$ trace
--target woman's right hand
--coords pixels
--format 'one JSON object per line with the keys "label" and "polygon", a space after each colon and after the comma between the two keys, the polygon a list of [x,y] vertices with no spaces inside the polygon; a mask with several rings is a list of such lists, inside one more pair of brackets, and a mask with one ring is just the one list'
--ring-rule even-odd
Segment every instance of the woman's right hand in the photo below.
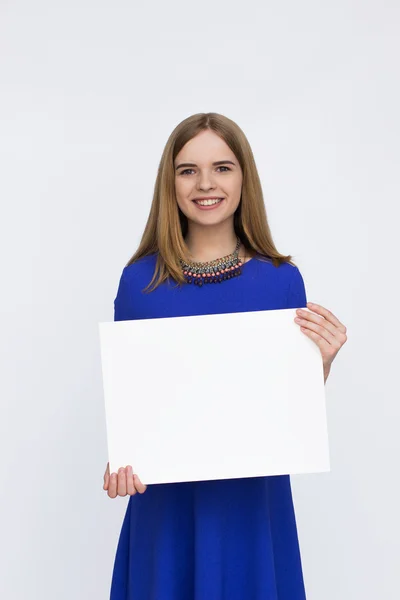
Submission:
{"label": "woman's right hand", "polygon": [[109,498],[114,498],[118,496],[135,495],[137,492],[142,494],[146,491],[147,487],[146,485],[142,484],[139,478],[136,474],[133,474],[132,466],[128,466],[125,468],[121,467],[118,471],[118,474],[113,472],[110,476],[109,464],[108,462],[104,476],[104,483],[103,488],[108,494]]}

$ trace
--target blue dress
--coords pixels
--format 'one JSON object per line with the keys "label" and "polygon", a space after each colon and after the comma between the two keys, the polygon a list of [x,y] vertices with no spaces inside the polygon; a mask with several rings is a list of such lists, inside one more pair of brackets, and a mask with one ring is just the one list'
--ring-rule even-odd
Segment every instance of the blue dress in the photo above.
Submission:
{"label": "blue dress", "polygon": [[[145,493],[130,496],[117,547],[109,600],[306,600],[294,509],[289,475],[264,477],[149,485]],[[307,301],[303,279],[298,268],[286,263],[276,268],[270,260],[257,255],[242,266],[242,275],[225,281],[201,286],[185,283],[180,289],[171,279],[146,295],[141,291],[151,280],[156,258],[152,254],[123,269],[114,303],[115,320],[141,319],[305,307]],[[248,349],[238,346],[238,357]],[[216,333],[210,330],[210,344]]]}

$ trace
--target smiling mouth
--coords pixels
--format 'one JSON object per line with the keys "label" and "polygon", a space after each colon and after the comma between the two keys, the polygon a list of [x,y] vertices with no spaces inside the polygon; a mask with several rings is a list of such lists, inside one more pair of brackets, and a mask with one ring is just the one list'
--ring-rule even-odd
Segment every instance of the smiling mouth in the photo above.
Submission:
{"label": "smiling mouth", "polygon": [[198,205],[201,206],[213,206],[218,204],[221,203],[224,198],[217,198],[213,199],[199,200],[194,200],[193,202]]}

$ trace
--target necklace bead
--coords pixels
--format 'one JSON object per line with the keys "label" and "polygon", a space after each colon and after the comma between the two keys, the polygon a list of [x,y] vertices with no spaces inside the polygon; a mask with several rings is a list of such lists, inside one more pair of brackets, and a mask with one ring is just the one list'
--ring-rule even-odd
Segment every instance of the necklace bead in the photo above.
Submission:
{"label": "necklace bead", "polygon": [[192,262],[188,263],[180,259],[180,263],[186,282],[190,284],[194,282],[194,284],[200,287],[206,283],[220,283],[223,281],[240,275],[242,271],[243,262],[239,259],[238,254],[241,242],[238,236],[237,241],[234,251],[231,254],[211,261],[201,262]]}

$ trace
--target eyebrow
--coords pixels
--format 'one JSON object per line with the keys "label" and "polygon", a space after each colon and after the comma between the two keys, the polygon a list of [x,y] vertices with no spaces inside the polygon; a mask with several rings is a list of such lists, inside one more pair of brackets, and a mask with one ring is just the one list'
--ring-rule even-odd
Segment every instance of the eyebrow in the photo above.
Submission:
{"label": "eyebrow", "polygon": [[[212,163],[213,166],[216,166],[224,164],[231,164],[235,166],[235,163],[229,160],[224,160],[220,161],[217,161]],[[179,168],[186,167],[194,167],[198,166],[194,163],[182,163],[178,165],[175,170],[178,170]]]}

